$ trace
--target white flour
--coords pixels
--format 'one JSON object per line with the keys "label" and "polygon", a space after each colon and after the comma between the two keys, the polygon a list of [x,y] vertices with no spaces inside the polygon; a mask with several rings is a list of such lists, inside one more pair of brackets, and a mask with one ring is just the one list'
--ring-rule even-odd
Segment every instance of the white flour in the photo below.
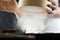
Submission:
{"label": "white flour", "polygon": [[22,7],[23,13],[20,17],[19,19],[18,17],[18,23],[20,27],[17,27],[24,31],[26,30],[26,33],[41,33],[45,28],[45,19],[48,17],[45,15],[46,11],[44,8],[32,6],[25,6],[27,7]]}

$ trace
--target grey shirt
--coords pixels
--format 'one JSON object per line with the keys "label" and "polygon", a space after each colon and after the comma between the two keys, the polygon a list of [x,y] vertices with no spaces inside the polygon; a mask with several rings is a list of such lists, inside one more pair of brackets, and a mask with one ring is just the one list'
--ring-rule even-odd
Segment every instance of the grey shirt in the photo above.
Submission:
{"label": "grey shirt", "polygon": [[0,12],[0,30],[16,30],[16,27],[17,19],[14,13],[7,12],[1,11]]}

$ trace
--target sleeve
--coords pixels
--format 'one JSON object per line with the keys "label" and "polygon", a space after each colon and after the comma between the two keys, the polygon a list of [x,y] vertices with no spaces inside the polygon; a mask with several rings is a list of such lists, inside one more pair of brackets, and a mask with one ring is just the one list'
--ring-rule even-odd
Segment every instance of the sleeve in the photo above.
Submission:
{"label": "sleeve", "polygon": [[16,30],[16,27],[17,19],[14,13],[6,12],[0,11],[0,30]]}

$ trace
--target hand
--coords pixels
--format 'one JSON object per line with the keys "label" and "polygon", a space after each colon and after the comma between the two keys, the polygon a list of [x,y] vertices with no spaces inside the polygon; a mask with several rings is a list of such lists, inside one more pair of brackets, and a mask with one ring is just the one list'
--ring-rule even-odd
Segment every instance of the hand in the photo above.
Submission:
{"label": "hand", "polygon": [[47,4],[47,6],[53,10],[54,10],[58,7],[58,3],[56,1],[52,0],[48,0],[48,2],[52,3],[51,4]]}
{"label": "hand", "polygon": [[52,12],[56,14],[54,15],[60,16],[60,7],[57,8],[57,9]]}
{"label": "hand", "polygon": [[13,12],[17,11],[18,7],[18,5],[16,1],[17,0],[0,0],[0,10]]}
{"label": "hand", "polygon": [[53,0],[48,0],[54,5],[50,6],[53,8],[57,8],[51,12],[53,13],[57,16],[60,16],[60,7],[58,7],[58,3],[57,3]]}
{"label": "hand", "polygon": [[20,10],[18,7],[18,5],[16,1],[17,0],[0,0],[0,11],[2,11],[13,12],[17,14],[18,15],[19,15],[21,11]]}
{"label": "hand", "polygon": [[50,14],[53,13],[52,11],[58,8],[58,3],[54,0],[48,0],[51,4],[46,5],[51,9],[53,10],[48,10],[48,14],[49,12]]}

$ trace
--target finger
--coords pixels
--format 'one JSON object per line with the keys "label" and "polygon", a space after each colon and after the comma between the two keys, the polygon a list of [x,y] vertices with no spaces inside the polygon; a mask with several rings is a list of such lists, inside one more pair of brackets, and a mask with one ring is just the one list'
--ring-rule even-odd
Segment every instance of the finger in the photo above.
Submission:
{"label": "finger", "polygon": [[53,0],[47,0],[50,2],[54,5],[57,6],[58,4]]}
{"label": "finger", "polygon": [[48,8],[53,10],[56,9],[56,6],[51,3],[52,2],[47,1],[47,6]]}
{"label": "finger", "polygon": [[56,8],[56,6],[52,5],[46,5],[53,10],[57,9]]}
{"label": "finger", "polygon": [[48,14],[55,14],[50,10],[52,9],[47,9]]}

